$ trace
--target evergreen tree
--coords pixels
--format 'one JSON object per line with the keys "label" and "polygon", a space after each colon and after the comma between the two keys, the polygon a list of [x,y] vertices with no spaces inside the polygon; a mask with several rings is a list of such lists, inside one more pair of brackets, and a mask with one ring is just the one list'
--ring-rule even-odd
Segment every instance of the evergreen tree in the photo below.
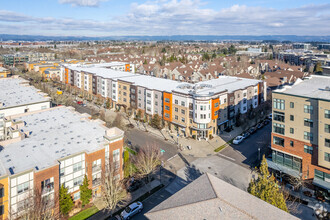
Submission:
{"label": "evergreen tree", "polygon": [[265,156],[263,156],[263,157],[260,168],[260,174],[258,175],[258,179],[252,179],[249,185],[248,190],[249,193],[275,206],[287,212],[288,212],[284,197],[281,191],[280,191],[275,179],[274,176],[269,174],[267,162]]}
{"label": "evergreen tree", "polygon": [[124,152],[124,177],[127,178],[130,176],[130,166],[129,153],[126,149]]}
{"label": "evergreen tree", "polygon": [[63,215],[67,215],[70,212],[73,207],[74,206],[73,201],[70,194],[69,195],[68,190],[62,183],[61,189],[60,187],[59,198],[60,211]]}
{"label": "evergreen tree", "polygon": [[83,182],[83,184],[79,186],[80,192],[80,199],[82,202],[82,206],[84,206],[88,204],[89,204],[90,200],[92,197],[92,190],[88,188],[89,185],[87,175],[85,175]]}

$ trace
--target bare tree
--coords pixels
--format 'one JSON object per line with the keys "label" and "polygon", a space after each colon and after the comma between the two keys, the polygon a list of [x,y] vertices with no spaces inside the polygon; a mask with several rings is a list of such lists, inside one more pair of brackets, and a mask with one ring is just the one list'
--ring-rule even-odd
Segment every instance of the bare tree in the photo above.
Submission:
{"label": "bare tree", "polygon": [[102,196],[101,198],[105,204],[105,209],[106,209],[112,214],[114,213],[113,212],[116,207],[120,207],[124,205],[126,197],[126,192],[122,183],[118,177],[118,172],[114,169],[115,165],[116,164],[107,162],[105,166],[105,172],[103,172],[101,186],[101,192]]}
{"label": "bare tree", "polygon": [[42,189],[36,187],[28,193],[25,200],[20,201],[24,203],[23,208],[24,206],[24,210],[16,212],[17,213],[12,213],[12,211],[9,212],[10,219],[14,219],[35,220],[53,220],[58,219],[60,218],[58,193],[53,193],[43,196],[42,193]]}
{"label": "bare tree", "polygon": [[147,145],[147,146],[140,148],[137,154],[134,159],[135,166],[137,167],[139,175],[145,177],[146,175],[147,179],[147,182],[149,182],[149,178],[151,173],[161,164],[161,154],[160,150],[153,145]]}

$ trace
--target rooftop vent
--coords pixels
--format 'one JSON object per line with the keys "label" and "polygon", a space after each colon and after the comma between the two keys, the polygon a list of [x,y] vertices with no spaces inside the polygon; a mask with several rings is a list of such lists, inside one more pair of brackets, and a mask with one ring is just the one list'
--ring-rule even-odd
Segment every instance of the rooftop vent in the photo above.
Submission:
{"label": "rooftop vent", "polygon": [[328,86],[326,86],[325,89],[325,91],[330,91],[330,87]]}
{"label": "rooftop vent", "polygon": [[12,166],[11,168],[10,166],[9,171],[11,174],[12,175],[14,175],[14,171]]}

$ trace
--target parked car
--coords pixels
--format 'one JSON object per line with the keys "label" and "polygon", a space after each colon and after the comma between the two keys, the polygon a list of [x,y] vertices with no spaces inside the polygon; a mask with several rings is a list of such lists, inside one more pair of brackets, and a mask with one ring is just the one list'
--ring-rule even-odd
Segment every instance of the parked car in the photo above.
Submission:
{"label": "parked car", "polygon": [[259,129],[263,127],[263,123],[262,122],[257,124],[257,128]]}
{"label": "parked car", "polygon": [[129,219],[136,214],[141,212],[143,208],[143,204],[140,202],[135,202],[131,204],[124,209],[125,210],[120,213],[121,219],[125,220]]}
{"label": "parked car", "polygon": [[236,145],[242,142],[244,138],[242,137],[244,136],[238,136],[233,140],[233,144],[237,144]]}
{"label": "parked car", "polygon": [[77,104],[82,105],[84,103],[81,101],[77,101]]}
{"label": "parked car", "polygon": [[256,127],[252,127],[249,129],[249,133],[252,134],[256,132],[257,130],[257,128]]}
{"label": "parked car", "polygon": [[250,133],[248,132],[244,132],[242,135],[242,136],[244,139],[250,136]]}
{"label": "parked car", "polygon": [[271,120],[272,120],[272,114],[273,113],[269,114],[268,119]]}
{"label": "parked car", "polygon": [[142,182],[137,180],[135,181],[129,185],[128,189],[126,190],[129,192],[134,192],[135,191],[142,186]]}
{"label": "parked car", "polygon": [[270,120],[268,119],[267,118],[264,122],[265,125],[269,124]]}

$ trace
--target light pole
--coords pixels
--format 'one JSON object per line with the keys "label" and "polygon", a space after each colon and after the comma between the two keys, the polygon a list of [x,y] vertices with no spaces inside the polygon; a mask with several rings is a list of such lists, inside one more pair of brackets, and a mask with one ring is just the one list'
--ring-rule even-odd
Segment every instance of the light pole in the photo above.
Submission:
{"label": "light pole", "polygon": [[258,149],[258,159],[260,162],[260,146]]}

